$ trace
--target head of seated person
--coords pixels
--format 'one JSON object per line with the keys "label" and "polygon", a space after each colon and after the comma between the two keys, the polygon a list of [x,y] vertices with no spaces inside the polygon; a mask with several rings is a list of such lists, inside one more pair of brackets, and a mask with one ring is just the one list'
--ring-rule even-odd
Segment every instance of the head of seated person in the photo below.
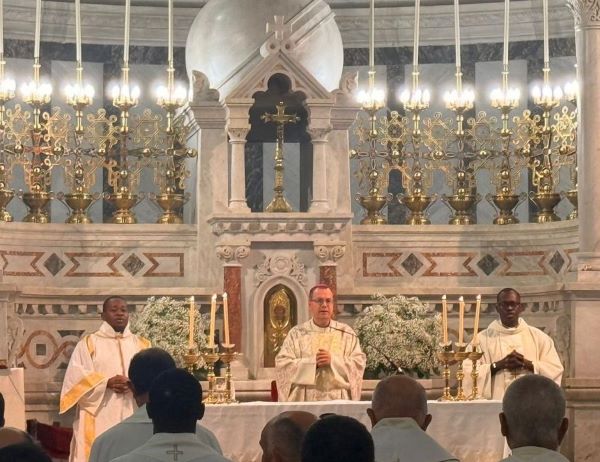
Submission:
{"label": "head of seated person", "polygon": [[302,445],[301,462],[374,462],[374,445],[371,435],[364,425],[354,418],[340,415],[331,415],[323,418],[315,422],[307,431]]}
{"label": "head of seated person", "polygon": [[380,420],[388,418],[413,418],[422,430],[426,430],[431,421],[432,417],[428,412],[426,392],[422,385],[415,380],[407,376],[401,375],[396,375],[381,380],[377,385],[373,393],[371,408],[366,410],[374,427]]}
{"label": "head of seated person", "polygon": [[10,427],[4,427],[0,429],[0,449],[12,445],[22,443],[26,443],[33,444],[33,440],[30,435],[23,431],[19,429]]}
{"label": "head of seated person", "polygon": [[165,371],[158,375],[152,384],[149,393],[149,401],[147,405],[147,414],[153,422],[154,433],[195,433],[197,421],[203,417],[205,408],[202,402],[202,389],[200,384],[194,376],[185,370],[176,368]]}
{"label": "head of seated person", "polygon": [[303,411],[286,411],[272,418],[265,426],[261,434],[260,441],[260,445],[263,451],[262,462],[300,462],[301,450],[302,441],[308,428],[317,420],[316,416],[311,413]]}
{"label": "head of seated person", "polygon": [[52,460],[42,449],[31,442],[14,444],[1,448],[0,449],[0,462],[52,462]]}
{"label": "head of seated person", "polygon": [[514,381],[507,389],[503,398],[502,409],[500,416],[501,430],[511,449],[527,446],[534,446],[553,450],[557,450],[568,428],[568,420],[565,416],[566,406],[564,394],[560,387],[552,380],[541,375],[526,375]]}
{"label": "head of seated person", "polygon": [[132,390],[138,406],[141,406],[147,403],[149,391],[152,384],[157,375],[164,371],[176,368],[175,362],[169,353],[162,349],[158,348],[149,348],[141,351],[134,355],[130,363],[128,371],[128,376],[132,386]]}

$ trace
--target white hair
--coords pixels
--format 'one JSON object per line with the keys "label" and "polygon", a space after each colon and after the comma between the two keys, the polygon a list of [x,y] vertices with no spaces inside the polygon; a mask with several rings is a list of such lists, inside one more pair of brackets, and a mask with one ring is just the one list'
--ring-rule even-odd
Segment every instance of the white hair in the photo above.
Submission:
{"label": "white hair", "polygon": [[511,440],[519,445],[538,446],[543,447],[558,446],[558,430],[565,415],[566,404],[564,394],[560,387],[552,380],[543,376],[531,374],[518,379],[508,387],[503,399],[503,411],[509,431]]}

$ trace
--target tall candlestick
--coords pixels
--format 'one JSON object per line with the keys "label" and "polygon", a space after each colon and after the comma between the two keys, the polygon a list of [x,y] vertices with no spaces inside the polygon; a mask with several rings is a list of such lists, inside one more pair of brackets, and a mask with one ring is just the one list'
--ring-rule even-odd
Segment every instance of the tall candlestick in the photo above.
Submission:
{"label": "tall candlestick", "polygon": [[458,339],[458,343],[461,344],[463,343],[464,319],[464,309],[465,305],[463,296],[459,296],[459,326]]}
{"label": "tall candlestick", "polygon": [[443,343],[447,345],[448,339],[448,322],[447,303],[447,299],[446,294],[442,295],[442,327]]}
{"label": "tall candlestick", "polygon": [[226,345],[230,345],[230,333],[229,329],[228,308],[228,295],[225,291],[223,294],[223,307],[224,337],[224,342]]}
{"label": "tall candlestick", "polygon": [[478,340],[478,330],[480,314],[481,299],[481,295],[479,293],[476,298],[476,309],[475,313],[474,326],[473,331],[474,329],[472,344],[474,346],[478,345],[479,341]]}
{"label": "tall candlestick", "polygon": [[124,45],[124,49],[123,60],[125,65],[127,65],[129,60],[129,56],[130,22],[130,0],[126,0],[125,5],[125,16]]}
{"label": "tall candlestick", "polygon": [[194,296],[191,296],[189,300],[189,335],[188,344],[190,349],[194,348],[194,344],[195,312],[195,301]]}
{"label": "tall candlestick", "polygon": [[210,348],[215,348],[214,339],[215,330],[216,312],[216,303],[217,295],[213,294],[211,298],[211,302],[210,323],[209,331],[208,346]]}

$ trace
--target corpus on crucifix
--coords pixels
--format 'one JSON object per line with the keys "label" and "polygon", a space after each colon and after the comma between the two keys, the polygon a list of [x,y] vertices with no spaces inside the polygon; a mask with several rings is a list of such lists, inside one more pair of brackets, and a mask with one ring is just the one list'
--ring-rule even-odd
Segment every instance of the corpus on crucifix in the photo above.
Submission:
{"label": "corpus on crucifix", "polygon": [[284,129],[285,125],[298,122],[301,119],[295,114],[285,114],[285,106],[283,102],[276,105],[277,113],[265,113],[260,117],[266,123],[271,122],[276,124],[277,128],[277,139],[274,159],[275,163],[274,169],[275,173],[274,186],[274,196],[272,200],[266,208],[266,212],[272,213],[281,212],[291,212],[292,208],[288,201],[284,198],[284,188],[283,184],[284,172],[284,159],[283,155],[284,133]]}

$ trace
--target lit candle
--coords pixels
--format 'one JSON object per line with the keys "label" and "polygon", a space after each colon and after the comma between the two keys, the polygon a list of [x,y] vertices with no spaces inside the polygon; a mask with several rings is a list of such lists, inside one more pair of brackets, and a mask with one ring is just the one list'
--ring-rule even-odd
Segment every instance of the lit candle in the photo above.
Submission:
{"label": "lit candle", "polygon": [[216,303],[217,295],[213,294],[211,298],[211,302],[210,323],[208,343],[208,348],[215,348],[214,339],[215,330],[216,310]]}
{"label": "lit candle", "polygon": [[481,296],[479,293],[476,298],[476,307],[473,332],[473,336],[472,345],[474,346],[478,345],[478,330],[480,313],[481,301]]}
{"label": "lit candle", "polygon": [[461,344],[463,343],[464,320],[464,309],[465,305],[463,296],[459,296],[459,322],[458,343]]}
{"label": "lit candle", "polygon": [[448,320],[447,315],[448,317],[447,308],[447,299],[446,294],[442,295],[442,327],[443,343],[447,345],[448,339]]}
{"label": "lit candle", "polygon": [[195,316],[195,303],[194,296],[191,296],[189,300],[190,305],[189,306],[189,335],[188,344],[190,349],[194,348],[194,338]]}
{"label": "lit candle", "polygon": [[224,328],[224,341],[225,345],[230,345],[230,334],[229,330],[228,309],[228,295],[225,291],[223,294],[223,308],[224,312],[223,316]]}

